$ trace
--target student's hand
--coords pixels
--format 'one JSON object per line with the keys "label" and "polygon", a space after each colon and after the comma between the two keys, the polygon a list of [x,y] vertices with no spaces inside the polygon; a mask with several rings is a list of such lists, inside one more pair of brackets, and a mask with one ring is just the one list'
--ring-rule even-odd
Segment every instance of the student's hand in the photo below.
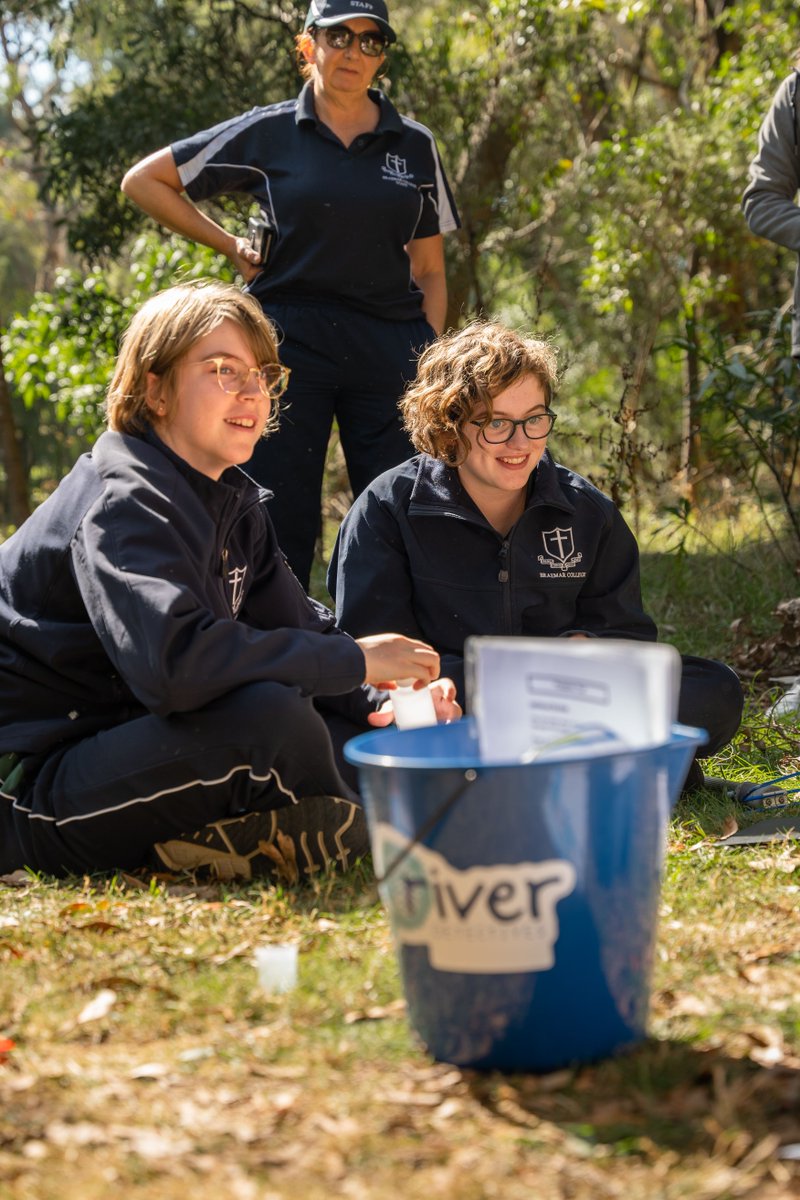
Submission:
{"label": "student's hand", "polygon": [[457,689],[453,681],[448,678],[440,678],[428,687],[431,692],[438,721],[445,723],[460,719],[463,714],[462,709],[456,699]]}
{"label": "student's hand", "polygon": [[425,686],[437,678],[439,670],[439,654],[426,643],[397,634],[387,633],[355,639],[365,655],[366,667],[365,682],[380,688],[394,688],[396,679],[415,679]]}
{"label": "student's hand", "polygon": [[[456,702],[456,687],[452,680],[445,678],[441,678],[428,685],[432,696],[438,722],[445,723],[460,719],[462,712],[461,706]],[[368,724],[378,727],[386,727],[394,721],[394,715],[391,700],[387,700],[378,710],[367,715]]]}
{"label": "student's hand", "polygon": [[248,282],[252,281],[261,270],[262,266],[258,253],[251,247],[248,239],[244,237],[236,237],[228,255],[231,262],[240,275]]}

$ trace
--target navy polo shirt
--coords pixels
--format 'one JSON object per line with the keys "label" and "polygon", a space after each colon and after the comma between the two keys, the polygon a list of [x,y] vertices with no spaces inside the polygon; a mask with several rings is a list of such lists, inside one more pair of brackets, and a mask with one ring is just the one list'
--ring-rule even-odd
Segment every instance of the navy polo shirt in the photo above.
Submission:
{"label": "navy polo shirt", "polygon": [[182,186],[194,202],[229,193],[249,194],[276,228],[267,266],[247,288],[263,304],[304,300],[342,303],[392,321],[420,318],[422,294],[411,278],[407,242],[451,231],[460,223],[432,133],[423,125],[399,114],[382,92],[370,89],[370,98],[380,106],[377,129],[359,136],[348,149],[315,114],[312,85],[308,82],[297,99],[257,108],[171,145]]}

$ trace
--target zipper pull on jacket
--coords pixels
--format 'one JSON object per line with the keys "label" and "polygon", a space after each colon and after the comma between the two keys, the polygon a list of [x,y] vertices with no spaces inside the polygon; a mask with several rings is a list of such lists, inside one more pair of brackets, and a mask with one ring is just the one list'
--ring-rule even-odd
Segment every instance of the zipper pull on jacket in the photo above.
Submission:
{"label": "zipper pull on jacket", "polygon": [[498,581],[503,584],[507,583],[509,578],[508,564],[509,548],[509,543],[507,539],[502,542],[499,552],[500,568],[498,575]]}

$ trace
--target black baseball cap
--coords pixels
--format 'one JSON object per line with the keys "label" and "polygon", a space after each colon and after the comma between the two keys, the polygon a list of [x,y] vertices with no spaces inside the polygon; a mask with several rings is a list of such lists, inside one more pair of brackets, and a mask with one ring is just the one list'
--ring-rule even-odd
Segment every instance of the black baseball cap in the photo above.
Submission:
{"label": "black baseball cap", "polygon": [[312,0],[304,25],[305,31],[312,26],[324,28],[338,24],[348,19],[367,18],[374,21],[385,34],[389,43],[396,42],[396,35],[389,22],[387,6],[382,0]]}

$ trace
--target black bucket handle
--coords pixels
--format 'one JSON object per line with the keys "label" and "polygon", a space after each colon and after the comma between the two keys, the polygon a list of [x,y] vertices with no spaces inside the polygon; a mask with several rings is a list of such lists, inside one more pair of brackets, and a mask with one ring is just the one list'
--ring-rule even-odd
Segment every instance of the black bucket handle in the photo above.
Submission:
{"label": "black bucket handle", "polygon": [[378,885],[383,885],[412,851],[437,825],[463,795],[469,787],[478,777],[478,772],[472,768],[468,768],[464,773],[464,779],[459,785],[417,830],[410,841],[405,845],[400,853],[391,863],[386,871],[376,879]]}

